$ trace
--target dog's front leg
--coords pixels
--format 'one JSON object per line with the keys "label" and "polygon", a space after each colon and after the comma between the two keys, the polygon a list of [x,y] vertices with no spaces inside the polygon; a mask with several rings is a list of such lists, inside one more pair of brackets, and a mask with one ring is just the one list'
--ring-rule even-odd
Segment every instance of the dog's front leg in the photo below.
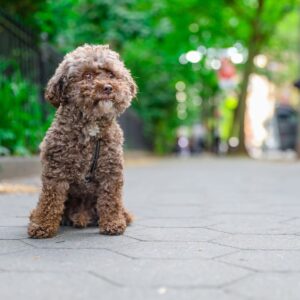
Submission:
{"label": "dog's front leg", "polygon": [[[124,232],[128,223],[126,216],[129,215],[125,211],[122,198],[123,180],[123,161],[121,151],[118,156],[117,152],[112,159],[112,151],[103,151],[101,157],[101,175],[99,191],[97,203],[97,208],[99,216],[99,221],[100,233],[110,235],[118,235]],[[109,158],[107,154],[109,154]]]}
{"label": "dog's front leg", "polygon": [[30,222],[28,228],[28,233],[30,237],[35,238],[47,238],[51,237],[55,235],[59,227],[63,212],[64,208],[64,203],[67,197],[69,185],[67,182],[59,182],[52,180],[44,180],[42,190],[37,207],[32,211],[30,218]]}

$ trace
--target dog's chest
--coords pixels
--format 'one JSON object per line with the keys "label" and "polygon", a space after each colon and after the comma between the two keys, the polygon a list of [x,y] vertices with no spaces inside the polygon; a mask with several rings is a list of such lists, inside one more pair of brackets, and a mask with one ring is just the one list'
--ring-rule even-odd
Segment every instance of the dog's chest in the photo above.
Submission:
{"label": "dog's chest", "polygon": [[90,126],[87,129],[87,134],[92,137],[95,137],[100,135],[100,129],[98,125],[96,124],[94,124]]}
{"label": "dog's chest", "polygon": [[101,136],[100,127],[96,124],[92,124],[86,127],[83,131],[83,143],[82,152],[78,154],[82,157],[81,166],[79,170],[80,178],[86,180],[87,176],[88,177],[94,178],[99,171],[99,161],[101,158],[101,142],[100,144]]}
{"label": "dog's chest", "polygon": [[84,143],[88,143],[92,140],[96,138],[100,138],[101,133],[99,125],[95,123],[93,123],[88,125],[82,129],[82,142]]}

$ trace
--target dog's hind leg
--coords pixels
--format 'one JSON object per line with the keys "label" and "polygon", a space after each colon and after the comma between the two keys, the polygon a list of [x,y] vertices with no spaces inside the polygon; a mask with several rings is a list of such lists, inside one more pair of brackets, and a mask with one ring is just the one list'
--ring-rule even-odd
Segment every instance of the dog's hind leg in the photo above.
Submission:
{"label": "dog's hind leg", "polygon": [[134,218],[134,216],[129,212],[125,209],[124,210],[124,214],[127,226],[128,225],[129,225],[133,222]]}
{"label": "dog's hind leg", "polygon": [[72,208],[71,203],[72,205],[72,199],[70,199],[70,195],[68,195],[68,199],[65,203],[64,213],[63,214],[60,225],[63,226],[72,226],[73,224],[70,218],[70,216],[72,213]]}
{"label": "dog's hind leg", "polygon": [[70,219],[74,227],[79,228],[84,228],[88,226],[91,221],[89,212],[82,207],[79,207],[77,211],[76,209],[70,216]]}
{"label": "dog's hind leg", "polygon": [[97,226],[98,224],[98,218],[97,211],[95,205],[97,203],[92,203],[88,200],[78,200],[80,201],[76,201],[76,206],[72,207],[69,214],[69,218],[73,226],[79,228],[84,228],[88,226]]}

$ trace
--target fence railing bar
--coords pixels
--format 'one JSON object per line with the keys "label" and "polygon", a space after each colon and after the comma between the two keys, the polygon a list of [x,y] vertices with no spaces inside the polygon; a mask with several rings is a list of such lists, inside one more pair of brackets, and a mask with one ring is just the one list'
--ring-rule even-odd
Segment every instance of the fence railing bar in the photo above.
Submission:
{"label": "fence railing bar", "polygon": [[25,36],[21,36],[19,35],[10,28],[7,24],[8,23],[3,22],[2,23],[0,18],[0,26],[1,26],[11,33],[14,36],[18,39],[21,39],[22,41],[23,42],[29,47],[33,50],[37,52],[38,52],[38,49],[34,44],[30,43],[32,41],[25,40],[27,39],[23,37]]}
{"label": "fence railing bar", "polygon": [[0,16],[7,20],[21,31],[22,31],[26,34],[33,37],[37,35],[36,34],[28,28],[26,27],[17,20],[16,19],[12,17],[2,9],[0,7]]}

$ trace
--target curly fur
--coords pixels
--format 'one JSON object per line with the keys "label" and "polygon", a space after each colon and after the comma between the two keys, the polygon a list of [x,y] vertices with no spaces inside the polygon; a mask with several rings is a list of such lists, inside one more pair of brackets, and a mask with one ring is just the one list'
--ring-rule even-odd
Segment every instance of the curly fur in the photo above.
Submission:
{"label": "curly fur", "polygon": [[[84,45],[67,54],[48,83],[44,97],[53,105],[58,108],[53,122],[41,144],[42,176],[42,189],[37,206],[31,214],[28,229],[29,236],[35,238],[45,238],[55,236],[60,224],[81,227],[98,224],[101,233],[114,235],[123,233],[132,219],[131,215],[124,209],[122,198],[123,176],[123,133],[116,120],[117,116],[124,112],[136,94],[136,85],[130,73],[125,67],[118,54],[110,49],[107,45]],[[96,163],[96,167],[90,182],[86,182],[86,176],[89,172],[95,149],[98,140],[100,140],[100,153]]]}

